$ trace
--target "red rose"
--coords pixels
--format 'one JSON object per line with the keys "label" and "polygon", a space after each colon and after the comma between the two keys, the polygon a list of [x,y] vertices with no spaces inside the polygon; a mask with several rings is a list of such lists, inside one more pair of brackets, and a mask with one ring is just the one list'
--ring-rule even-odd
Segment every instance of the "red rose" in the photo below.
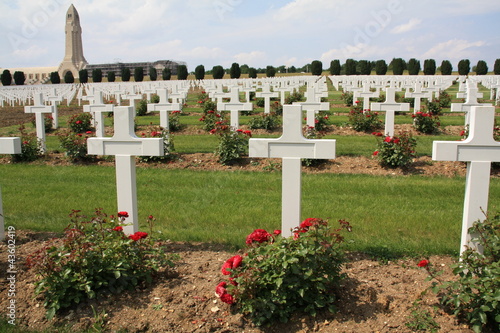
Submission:
{"label": "red rose", "polygon": [[129,217],[129,216],[128,212],[124,211],[121,211],[117,213],[118,217],[125,217],[125,218]]}
{"label": "red rose", "polygon": [[385,137],[384,142],[389,143],[391,142],[391,137],[390,136],[386,136],[386,139]]}
{"label": "red rose", "polygon": [[424,259],[425,260],[421,260],[417,265],[419,267],[425,268],[426,267],[429,265],[429,261]]}
{"label": "red rose", "polygon": [[228,275],[232,274],[226,269],[235,269],[241,265],[242,261],[243,258],[239,255],[235,255],[226,261],[223,265],[221,269],[222,274],[224,275]]}
{"label": "red rose", "polygon": [[262,243],[269,240],[271,236],[266,230],[262,229],[257,229],[247,236],[246,240],[246,244],[250,245],[254,242]]}
{"label": "red rose", "polygon": [[379,154],[379,151],[374,151],[376,152],[372,152],[374,153],[371,155],[376,156]]}
{"label": "red rose", "polygon": [[123,231],[123,227],[122,226],[118,226],[114,228],[113,227],[113,231],[119,231],[119,232]]}
{"label": "red rose", "polygon": [[224,294],[226,294],[227,293],[226,288],[227,285],[226,282],[222,282],[218,284],[216,288],[216,294],[220,297]]}
{"label": "red rose", "polygon": [[154,219],[153,215],[149,215],[151,216],[147,216],[149,217],[147,218],[151,220]]}
{"label": "red rose", "polygon": [[227,293],[223,294],[220,298],[222,302],[226,303],[231,305],[234,304],[234,300],[233,296]]}
{"label": "red rose", "polygon": [[136,241],[140,240],[140,237],[138,235],[134,234],[130,235],[129,234],[128,238],[134,241]]}
{"label": "red rose", "polygon": [[393,143],[397,144],[401,141],[399,140],[401,139],[397,138],[395,139],[394,139]]}
{"label": "red rose", "polygon": [[308,218],[303,221],[302,222],[299,227],[302,229],[308,228],[314,224],[316,222],[320,220],[317,218]]}
{"label": "red rose", "polygon": [[92,131],[86,131],[86,134],[92,134]]}
{"label": "red rose", "polygon": [[149,235],[145,232],[141,232],[139,231],[135,233],[131,235],[130,234],[128,238],[134,240],[132,241],[137,241],[141,239],[145,238]]}
{"label": "red rose", "polygon": [[76,121],[76,124],[82,124],[82,122],[83,121],[80,120]]}
{"label": "red rose", "polygon": [[281,234],[281,230],[274,230],[273,234],[276,236],[280,235]]}

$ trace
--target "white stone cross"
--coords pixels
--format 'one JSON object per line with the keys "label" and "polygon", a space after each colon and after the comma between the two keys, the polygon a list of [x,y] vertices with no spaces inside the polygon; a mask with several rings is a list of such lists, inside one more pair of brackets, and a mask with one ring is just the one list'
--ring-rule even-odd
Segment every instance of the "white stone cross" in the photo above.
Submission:
{"label": "white stone cross", "polygon": [[117,191],[118,211],[127,211],[130,216],[124,220],[128,225],[124,227],[125,234],[131,234],[138,231],[137,189],[136,180],[136,171],[135,156],[164,156],[163,138],[139,138],[135,135],[134,128],[134,118],[135,114],[132,107],[115,107],[114,112],[114,137],[92,138],[87,139],[88,154],[93,155],[115,155],[115,160]]}
{"label": "white stone cross", "polygon": [[36,128],[37,138],[40,140],[42,153],[46,151],[45,138],[45,120],[44,113],[53,113],[53,107],[44,105],[43,99],[43,95],[40,91],[40,93],[35,93],[33,97],[34,101],[34,106],[25,106],[24,109],[25,113],[35,113]]}
{"label": "white stone cross", "polygon": [[305,110],[307,115],[306,118],[306,122],[307,126],[311,127],[315,127],[315,114],[319,111],[329,111],[330,106],[328,102],[320,102],[320,98],[317,97],[314,86],[308,86],[306,93],[306,102],[294,102],[293,105],[301,105],[303,110]]}
{"label": "white stone cross", "polygon": [[92,115],[93,126],[95,127],[96,131],[96,137],[104,137],[105,135],[104,117],[104,113],[114,112],[114,104],[104,104],[103,99],[102,93],[103,92],[99,91],[94,93],[93,97],[88,95],[89,105],[83,105],[83,111],[91,113]]}
{"label": "white stone cross", "polygon": [[[18,137],[2,137],[0,140],[0,154],[20,154],[22,150],[21,145],[21,139]],[[5,235],[4,222],[3,203],[1,195],[1,190],[0,192],[0,241],[4,239]]]}
{"label": "white stone cross", "polygon": [[422,88],[420,83],[415,83],[413,91],[406,91],[405,96],[407,98],[414,98],[414,113],[419,112],[421,108],[421,99],[424,98],[431,100],[432,98],[432,92],[424,92],[423,93]]}
{"label": "white stone cross", "polygon": [[230,125],[233,130],[239,129],[239,111],[249,111],[253,110],[253,104],[249,102],[244,103],[239,101],[239,91],[238,87],[232,87],[230,94],[230,101],[226,103],[220,103],[222,102],[217,103],[217,110],[222,111],[230,111]]}
{"label": "white stone cross", "polygon": [[53,127],[54,129],[58,129],[58,112],[57,105],[62,101],[62,97],[58,96],[57,92],[55,88],[53,88],[51,93],[53,93],[51,95],[47,96],[47,102],[48,100],[51,104],[53,108],[53,115],[52,113],[53,121],[52,119]]}
{"label": "white stone cross", "polygon": [[374,98],[379,96],[379,94],[377,91],[373,92],[370,89],[370,84],[365,82],[364,82],[362,91],[358,93],[359,97],[363,97],[363,110],[367,110],[370,109],[370,98]]}
{"label": "white stone cross", "polygon": [[135,101],[138,100],[142,100],[143,97],[142,94],[125,94],[121,96],[123,100],[124,99],[128,99],[129,101],[129,107],[130,105],[133,109],[134,115],[136,111]]}
{"label": "white stone cross", "polygon": [[147,103],[147,112],[160,112],[160,126],[168,132],[169,130],[169,119],[168,112],[176,111],[180,111],[181,107],[180,103],[169,103],[168,97],[168,93],[166,89],[158,89],[156,92],[160,99],[159,103]]}
{"label": "white stone cross", "polygon": [[386,111],[385,124],[385,133],[387,136],[394,137],[394,120],[396,111],[409,111],[410,107],[409,103],[397,103],[395,100],[395,96],[396,88],[390,87],[386,89],[386,98],[385,102],[381,103],[371,103],[371,111]]}
{"label": "white stone cross", "polygon": [[264,113],[270,113],[270,99],[279,97],[279,93],[277,92],[271,92],[270,89],[270,84],[266,83],[262,86],[262,91],[258,92],[256,92],[256,97],[263,98],[265,102]]}
{"label": "white stone cross", "polygon": [[276,139],[249,139],[249,157],[282,158],[283,162],[282,173],[282,232],[285,237],[292,236],[292,229],[299,226],[301,219],[301,158],[318,159],[335,159],[336,140],[312,140],[304,138],[302,134],[302,108],[298,105],[284,105],[283,110],[283,133],[281,137]]}
{"label": "white stone cross", "polygon": [[474,86],[470,83],[467,84],[466,99],[465,103],[451,103],[451,112],[465,112],[465,125],[467,126],[470,122],[470,111],[472,107],[477,106],[489,106],[492,104],[484,103],[479,103],[478,101],[479,95],[477,86]]}
{"label": "white stone cross", "polygon": [[493,137],[493,133],[495,112],[495,107],[491,106],[485,106],[479,107],[475,106],[470,109],[471,118],[468,138],[463,141],[434,141],[432,159],[440,161],[463,161],[467,162],[467,169],[465,195],[461,239],[460,254],[464,251],[470,240],[468,230],[476,220],[484,221],[485,217],[482,211],[486,212],[488,204],[490,176],[491,162],[500,162],[500,142],[496,142]]}

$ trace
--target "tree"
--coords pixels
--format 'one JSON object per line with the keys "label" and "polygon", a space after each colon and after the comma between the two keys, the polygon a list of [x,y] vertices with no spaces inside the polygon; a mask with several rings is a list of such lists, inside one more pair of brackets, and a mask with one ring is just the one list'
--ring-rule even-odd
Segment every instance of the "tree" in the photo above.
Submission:
{"label": "tree", "polygon": [[357,68],[357,63],[355,60],[351,59],[347,59],[345,65],[345,75],[356,75],[357,73],[356,66]]}
{"label": "tree", "polygon": [[385,60],[377,60],[375,66],[375,71],[377,75],[385,75],[387,72],[388,67]]}
{"label": "tree", "polygon": [[198,80],[203,80],[205,76],[205,69],[203,65],[198,65],[195,69],[195,78]]}
{"label": "tree", "polygon": [[341,67],[340,60],[336,59],[331,61],[329,71],[331,75],[340,75],[341,69]]}
{"label": "tree", "polygon": [[442,76],[443,75],[451,75],[452,73],[452,66],[451,62],[447,60],[443,60],[440,67]]}
{"label": "tree", "polygon": [[24,85],[26,78],[24,72],[20,71],[16,71],[13,76],[15,84],[18,85]]}
{"label": "tree", "polygon": [[110,70],[107,74],[108,83],[109,82],[115,82],[116,77],[115,72],[111,71]]}
{"label": "tree", "polygon": [[236,79],[240,78],[241,74],[241,69],[238,63],[233,63],[231,66],[229,73],[231,78],[234,79]]}
{"label": "tree", "polygon": [[131,77],[131,72],[129,68],[123,68],[121,73],[122,81],[125,82],[129,82]]}
{"label": "tree", "polygon": [[468,75],[470,71],[470,61],[467,59],[463,59],[459,61],[458,65],[458,69],[459,75]]}
{"label": "tree", "polygon": [[67,71],[64,76],[64,82],[67,83],[74,83],[75,80],[72,72],[71,71]]}
{"label": "tree", "polygon": [[248,74],[249,68],[250,67],[246,64],[240,66],[241,72],[241,74]]}
{"label": "tree", "polygon": [[414,58],[412,58],[408,61],[407,66],[409,75],[418,75],[420,71],[421,67],[420,65],[420,61]]}
{"label": "tree", "polygon": [[288,69],[288,73],[296,73],[297,71],[296,67],[294,66],[290,66]]}
{"label": "tree", "polygon": [[476,66],[476,71],[475,69],[476,75],[486,75],[488,72],[488,67],[485,61],[483,60],[479,60]]}
{"label": "tree", "polygon": [[156,81],[157,79],[157,72],[156,68],[151,66],[149,69],[149,76],[151,81]]}
{"label": "tree", "polygon": [[1,81],[3,86],[7,86],[12,84],[12,75],[9,70],[5,69],[1,75],[0,80]]}
{"label": "tree", "polygon": [[424,75],[435,75],[436,71],[436,63],[434,59],[428,59],[424,60],[424,65],[423,72],[424,70]]}
{"label": "tree", "polygon": [[318,60],[313,60],[311,64],[311,74],[317,76],[322,75],[323,70],[322,63],[322,62]]}
{"label": "tree", "polygon": [[500,59],[496,59],[494,64],[494,68],[493,71],[495,75],[500,75]]}
{"label": "tree", "polygon": [[267,66],[266,69],[266,76],[269,77],[274,77],[276,73],[276,69],[272,66]]}
{"label": "tree", "polygon": [[369,61],[365,60],[362,60],[358,61],[357,67],[359,71],[360,75],[370,75],[371,73],[371,65]]}
{"label": "tree", "polygon": [[135,82],[142,82],[144,79],[144,71],[143,67],[138,67],[134,68],[134,78]]}
{"label": "tree", "polygon": [[93,82],[102,82],[102,76],[103,78],[102,70],[100,69],[95,69],[93,70],[92,71],[92,78]]}
{"label": "tree", "polygon": [[84,69],[83,69],[79,71],[79,77],[80,83],[87,83],[88,81],[88,71]]}
{"label": "tree", "polygon": [[177,71],[177,76],[178,80],[186,80],[188,76],[188,70],[186,65],[179,65]]}
{"label": "tree", "polygon": [[257,70],[255,68],[251,67],[250,67],[248,71],[249,78],[257,78]]}
{"label": "tree", "polygon": [[164,68],[162,71],[162,79],[165,80],[170,80],[171,78],[171,70],[168,68]]}
{"label": "tree", "polygon": [[392,68],[393,74],[396,75],[402,75],[405,69],[406,69],[406,65],[405,61],[401,58],[394,58],[391,62],[390,66],[388,67]]}
{"label": "tree", "polygon": [[217,65],[213,67],[212,71],[212,75],[214,79],[222,79],[224,76],[225,72],[223,67],[219,65]]}
{"label": "tree", "polygon": [[57,72],[51,72],[50,76],[50,80],[52,83],[53,84],[59,84],[61,80],[60,79],[59,73]]}

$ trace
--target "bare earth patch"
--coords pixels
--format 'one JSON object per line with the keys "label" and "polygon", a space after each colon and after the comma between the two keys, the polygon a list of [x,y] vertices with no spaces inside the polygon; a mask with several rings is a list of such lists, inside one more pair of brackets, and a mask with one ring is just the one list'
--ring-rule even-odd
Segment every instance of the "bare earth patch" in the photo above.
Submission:
{"label": "bare earth patch", "polygon": [[[37,278],[23,266],[26,256],[42,246],[44,240],[52,235],[17,230],[16,235],[17,246],[16,323],[36,330],[63,325],[73,325],[73,331],[90,328],[99,318],[94,315],[92,307],[100,314],[106,329],[114,332],[126,328],[130,332],[321,332],[413,332],[405,324],[413,319],[412,314],[414,302],[421,304],[416,308],[421,312],[428,311],[443,332],[473,332],[440,307],[437,297],[431,291],[424,293],[431,284],[426,281],[427,273],[416,266],[418,260],[406,259],[390,261],[386,264],[375,261],[363,254],[351,253],[344,270],[348,277],[338,292],[338,313],[332,314],[327,311],[320,312],[316,318],[297,314],[287,323],[278,323],[268,327],[256,327],[226,304],[219,301],[215,294],[215,286],[223,279],[220,270],[222,263],[234,254],[217,245],[186,243],[166,243],[168,252],[179,254],[180,258],[175,271],[162,273],[151,286],[140,287],[133,291],[116,295],[103,295],[62,312],[51,322],[46,321],[42,298],[34,296],[34,284]],[[441,279],[453,279],[449,266],[454,260],[447,256],[434,256],[429,259],[438,269],[444,271]],[[5,310],[8,303],[6,279],[2,279],[0,286],[0,306]],[[6,255],[0,258],[0,271],[7,272]],[[2,242],[0,247],[1,253],[6,253],[6,244]]]}

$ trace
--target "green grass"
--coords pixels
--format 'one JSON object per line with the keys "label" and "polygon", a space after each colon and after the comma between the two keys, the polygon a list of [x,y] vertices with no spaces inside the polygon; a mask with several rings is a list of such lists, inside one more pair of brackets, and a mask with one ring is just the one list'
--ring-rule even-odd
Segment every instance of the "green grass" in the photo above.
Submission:
{"label": "green grass", "polygon": [[[424,254],[458,254],[465,178],[438,178],[414,176],[400,177],[383,177],[363,175],[305,174],[303,178],[303,218],[316,217],[349,220],[355,229],[348,239],[352,241],[351,250],[371,252],[381,248],[393,254],[419,255]],[[256,228],[272,230],[280,228],[281,202],[281,173],[219,172],[180,170],[143,169],[139,168],[137,174],[140,221],[146,221],[146,217],[151,214],[158,218],[157,229],[166,238],[178,241],[195,241],[220,243],[237,247],[243,245],[246,235]],[[72,209],[78,209],[90,215],[96,207],[102,207],[109,214],[116,212],[115,172],[113,167],[90,166],[53,167],[42,165],[0,165],[0,182],[2,189],[6,224],[22,229],[60,232],[68,223],[68,215]],[[500,180],[492,179],[490,194],[490,209],[494,209],[500,198]]]}

